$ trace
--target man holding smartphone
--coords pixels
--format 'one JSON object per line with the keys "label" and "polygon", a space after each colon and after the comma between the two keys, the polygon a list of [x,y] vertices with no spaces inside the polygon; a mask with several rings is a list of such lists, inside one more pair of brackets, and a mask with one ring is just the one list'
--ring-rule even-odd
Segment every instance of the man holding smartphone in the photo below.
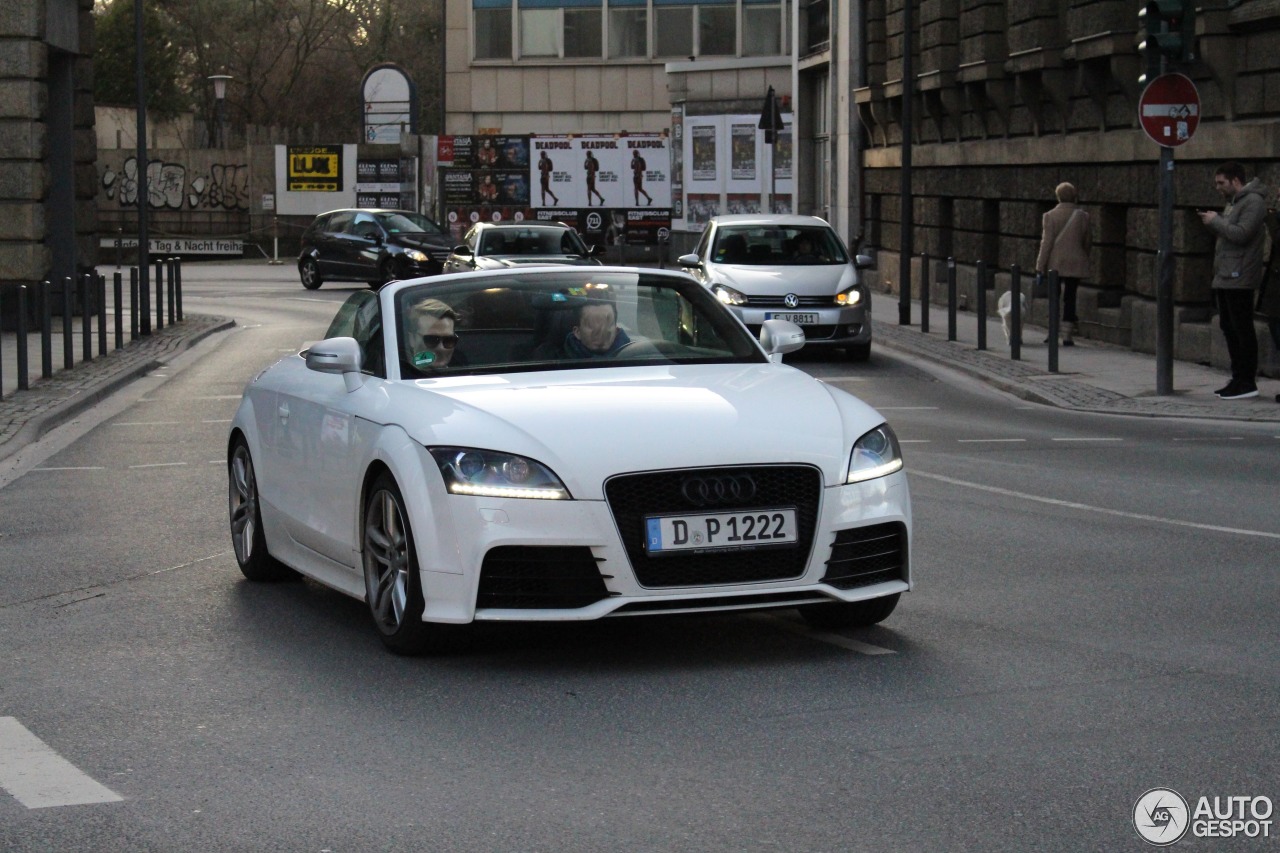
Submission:
{"label": "man holding smartphone", "polygon": [[1267,211],[1265,188],[1257,178],[1247,181],[1244,167],[1235,161],[1222,164],[1215,173],[1215,188],[1227,203],[1221,214],[1206,209],[1198,212],[1202,222],[1216,237],[1212,288],[1231,363],[1231,381],[1215,392],[1221,399],[1241,399],[1257,396],[1258,345],[1253,319],[1255,293],[1263,277],[1264,223]]}

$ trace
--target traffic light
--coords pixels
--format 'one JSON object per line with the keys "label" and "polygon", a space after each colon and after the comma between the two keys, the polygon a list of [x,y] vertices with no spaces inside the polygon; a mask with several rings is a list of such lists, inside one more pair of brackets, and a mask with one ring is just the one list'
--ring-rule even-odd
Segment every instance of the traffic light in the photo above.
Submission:
{"label": "traffic light", "polygon": [[1162,60],[1166,60],[1171,64],[1187,64],[1195,61],[1195,30],[1196,0],[1146,0],[1139,9],[1140,28],[1146,37],[1137,47],[1146,60],[1146,74],[1139,78],[1139,82],[1148,82],[1162,72]]}

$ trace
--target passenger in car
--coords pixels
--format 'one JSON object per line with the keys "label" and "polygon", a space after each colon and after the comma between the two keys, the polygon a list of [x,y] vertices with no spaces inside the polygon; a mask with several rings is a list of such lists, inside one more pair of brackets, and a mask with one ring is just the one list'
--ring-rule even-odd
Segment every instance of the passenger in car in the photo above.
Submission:
{"label": "passenger in car", "polygon": [[564,349],[566,357],[573,358],[607,357],[615,355],[631,341],[626,331],[618,326],[616,307],[611,301],[591,301],[579,307],[575,325],[565,338]]}

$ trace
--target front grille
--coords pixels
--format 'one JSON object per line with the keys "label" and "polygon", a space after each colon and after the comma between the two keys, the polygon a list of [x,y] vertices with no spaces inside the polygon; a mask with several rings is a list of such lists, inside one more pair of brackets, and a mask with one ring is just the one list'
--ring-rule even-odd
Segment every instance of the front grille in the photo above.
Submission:
{"label": "front grille", "polygon": [[893,580],[906,580],[907,552],[906,526],[900,522],[891,522],[837,531],[823,582],[840,589],[853,589]]}
{"label": "front grille", "polygon": [[609,593],[589,547],[498,546],[487,552],[482,566],[476,608],[533,609],[557,609],[580,608],[609,597]]}
{"label": "front grille", "polygon": [[[757,466],[708,469],[692,469],[616,476],[606,483],[605,493],[639,585],[650,588],[707,586],[772,581],[799,577],[804,573],[811,551],[818,515],[822,484],[820,471],[809,466]],[[794,547],[742,550],[702,554],[675,553],[651,558],[645,550],[645,515],[773,508],[795,506],[799,541]],[[696,506],[684,495],[684,484],[687,478],[727,475],[751,477],[755,485],[754,495],[743,502],[728,501],[710,506]]]}
{"label": "front grille", "polygon": [[[784,295],[767,295],[763,296],[747,296],[747,306],[753,308],[778,308],[786,310],[798,310],[788,308],[784,303]],[[798,308],[822,308],[837,307],[833,296],[798,296]]]}

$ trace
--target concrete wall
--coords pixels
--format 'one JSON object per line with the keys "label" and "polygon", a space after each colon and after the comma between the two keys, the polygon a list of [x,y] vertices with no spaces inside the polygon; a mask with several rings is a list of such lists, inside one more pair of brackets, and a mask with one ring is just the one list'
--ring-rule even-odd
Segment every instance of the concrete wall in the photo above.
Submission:
{"label": "concrete wall", "polygon": [[[963,267],[981,258],[1006,273],[1013,263],[1031,270],[1038,250],[1041,214],[1054,205],[1053,187],[1063,180],[1075,184],[1093,223],[1093,272],[1081,293],[1083,333],[1154,352],[1154,323],[1143,320],[1154,311],[1156,246],[1158,241],[1158,148],[1137,125],[1142,63],[1137,50],[1137,4],[1127,0],[935,0],[914,6],[917,75],[912,179],[915,252],[956,257]],[[1274,188],[1280,185],[1280,167],[1274,161],[1280,133],[1280,3],[1244,3],[1233,9],[1202,10],[1198,18],[1200,60],[1185,70],[1199,88],[1203,118],[1192,140],[1175,150],[1174,295],[1182,328],[1174,334],[1183,357],[1209,361],[1210,263],[1213,243],[1193,211],[1223,204],[1212,188],[1213,170],[1222,161],[1236,159]],[[903,0],[872,0],[867,7],[867,35],[882,42],[882,50],[868,49],[867,85],[853,91],[869,145],[863,155],[865,190],[863,205],[869,244],[896,258],[901,218],[899,188]]]}

